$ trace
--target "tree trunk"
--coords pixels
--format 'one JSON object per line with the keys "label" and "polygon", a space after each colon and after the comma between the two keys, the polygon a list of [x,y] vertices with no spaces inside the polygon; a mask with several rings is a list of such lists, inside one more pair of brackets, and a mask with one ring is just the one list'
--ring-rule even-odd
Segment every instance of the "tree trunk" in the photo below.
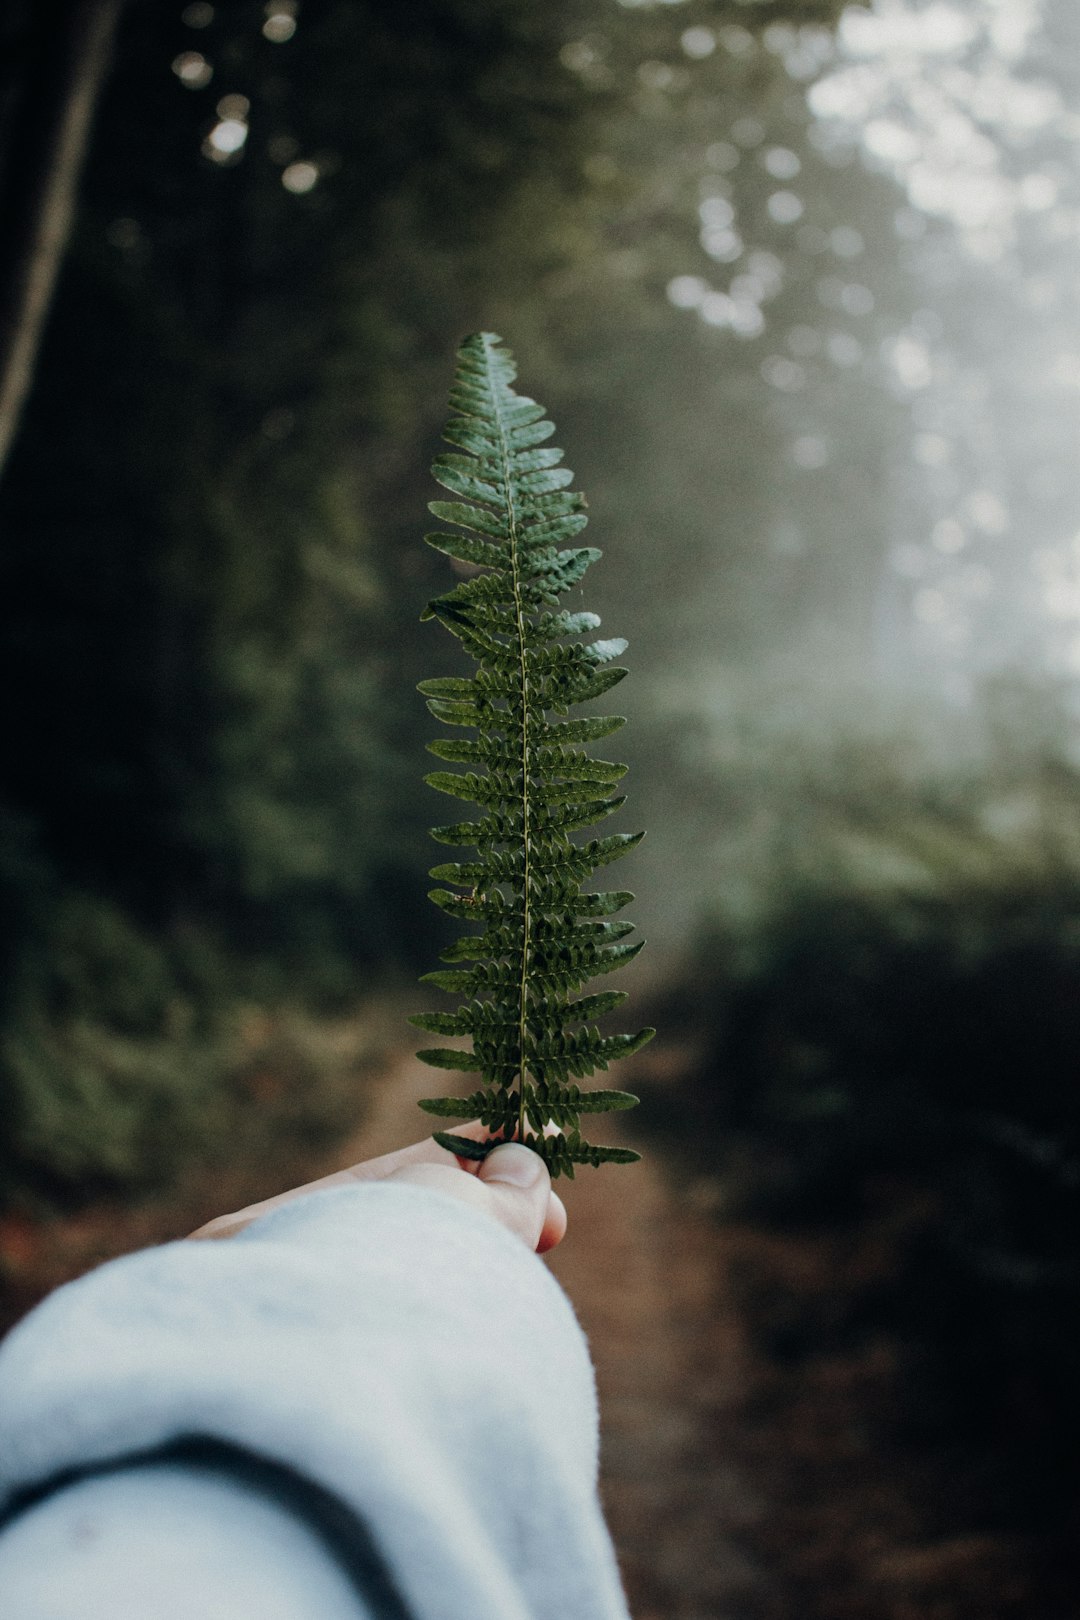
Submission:
{"label": "tree trunk", "polygon": [[58,273],[74,220],[78,185],[97,99],[108,69],[112,43],[123,0],[41,0],[24,8],[25,25],[17,83],[8,90],[0,183],[0,238],[4,256],[0,268],[0,477],[3,471],[32,382],[36,358]]}

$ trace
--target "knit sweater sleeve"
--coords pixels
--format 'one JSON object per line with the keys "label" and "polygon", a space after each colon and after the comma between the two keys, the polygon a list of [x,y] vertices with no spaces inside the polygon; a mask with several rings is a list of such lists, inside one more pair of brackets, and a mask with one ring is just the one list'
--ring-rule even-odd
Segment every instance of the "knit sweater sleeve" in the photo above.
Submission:
{"label": "knit sweater sleeve", "polygon": [[[374,1183],[319,1192],[278,1208],[227,1241],[170,1244],[113,1262],[51,1296],[0,1346],[0,1515],[0,1590],[18,1575],[33,1515],[71,1503],[70,1491],[136,1477],[160,1495],[162,1475],[186,1469],[187,1509],[176,1509],[188,1543],[199,1538],[198,1480],[182,1456],[236,1455],[301,1483],[368,1539],[409,1620],[626,1620],[626,1609],[597,1495],[597,1409],[588,1350],[568,1302],[543,1263],[488,1217],[443,1194],[402,1184]],[[266,1514],[260,1530],[249,1515],[237,1535],[239,1577],[275,1537]],[[96,1614],[90,1588],[72,1586],[70,1607],[40,1612],[77,1620]],[[130,1567],[137,1565],[141,1531],[135,1514],[119,1544]],[[337,1555],[326,1539],[292,1557],[297,1570],[309,1554],[332,1571]],[[250,1486],[226,1472],[202,1485],[250,1499]],[[196,1545],[190,1613],[204,1616]],[[305,1518],[305,1509],[278,1502],[267,1511]],[[169,1516],[156,1512],[153,1534],[167,1534]]]}

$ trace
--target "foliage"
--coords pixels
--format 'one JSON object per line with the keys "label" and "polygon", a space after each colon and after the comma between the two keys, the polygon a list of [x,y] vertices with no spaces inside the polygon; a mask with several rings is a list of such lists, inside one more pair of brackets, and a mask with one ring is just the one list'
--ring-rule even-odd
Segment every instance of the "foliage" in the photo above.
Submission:
{"label": "foliage", "polygon": [[[1074,1081],[1080,1056],[1080,848],[1074,828],[1079,772],[1060,761],[1023,781],[1014,775],[966,800],[959,786],[934,807],[883,760],[841,795],[832,774],[831,853],[811,836],[799,851],[800,871],[776,859],[776,902],[768,913],[704,939],[680,992],[685,1018],[697,1022],[707,1049],[700,1080],[684,1095],[682,1128],[699,1144],[709,1175],[721,1174],[724,1208],[798,1229],[885,1230],[898,1257],[894,1273],[876,1286],[856,1331],[897,1335],[934,1386],[942,1430],[1001,1436],[1019,1453],[1018,1490],[1057,1490],[1080,1433],[1073,1363],[1080,1312],[1080,1093]],[[830,1326],[791,1323],[789,1337],[809,1354],[826,1353]],[[845,819],[857,858],[845,867],[837,857],[837,824]],[[877,854],[870,856],[865,811],[876,817]]]}
{"label": "foliage", "polygon": [[[166,941],[97,894],[59,889],[38,856],[39,904],[22,923],[20,952],[5,965],[0,1042],[0,1207],[30,1203],[55,1210],[103,1193],[131,1196],[178,1183],[196,1167],[224,1164],[274,1180],[267,1167],[301,1147],[325,1146],[358,1118],[357,1078],[367,1055],[352,1037],[353,1029],[370,1041],[357,1017],[342,1030],[321,1011],[317,1020],[304,1012],[285,972],[266,960],[240,961],[228,941],[207,931],[183,930]],[[0,901],[19,896],[0,856]],[[6,826],[9,850],[17,845],[19,828]]]}
{"label": "foliage", "polygon": [[[732,588],[780,480],[783,446],[744,400],[762,393],[759,345],[708,329],[663,298],[667,277],[698,266],[698,189],[705,148],[741,114],[760,112],[770,140],[803,148],[807,112],[772,47],[690,63],[680,42],[691,18],[744,40],[772,23],[835,21],[838,0],[619,7],[606,0],[421,0],[402,6],[305,0],[288,41],[271,39],[263,0],[223,0],[212,8],[127,6],[89,157],[77,220],[24,425],[0,490],[0,676],[12,695],[0,799],[29,834],[8,848],[0,947],[7,963],[1,1083],[8,1120],[35,1118],[42,1046],[63,1006],[49,960],[77,898],[79,953],[122,930],[132,947],[113,978],[138,980],[141,949],[161,967],[168,1004],[194,1006],[198,1028],[213,1031],[243,999],[342,1006],[362,973],[412,968],[431,950],[429,908],[414,902],[426,835],[410,764],[423,720],[404,696],[424,669],[414,604],[435,593],[436,557],[413,544],[412,527],[441,358],[454,333],[512,318],[598,492],[630,542],[663,522],[666,545],[628,544],[625,568],[599,582],[605,618],[617,608],[643,663],[670,670],[671,635],[652,605],[660,580],[694,579],[694,593],[674,602],[691,644],[736,643],[742,600]],[[159,1023],[132,1034],[102,973],[78,990],[78,1017],[96,1032],[77,1057],[89,1097],[73,1131],[91,1178],[95,1151],[117,1129],[149,1168],[160,1144],[184,1142],[133,1061],[123,1120],[109,1052],[115,1043],[170,1038]],[[195,1130],[224,1069],[178,1043],[175,1100]],[[0,104],[23,72],[18,5],[3,26]],[[773,184],[748,148],[737,181],[758,211]],[[228,153],[210,141],[225,107],[248,139]],[[764,220],[750,241],[797,260],[781,228]],[[846,170],[832,181],[839,209],[868,181]],[[319,176],[306,193],[284,183],[297,160]],[[203,941],[214,970],[190,974],[190,940]],[[699,587],[706,549],[726,588]],[[807,303],[823,260],[802,255]],[[36,1132],[33,1165],[47,1171],[49,1133]],[[659,63],[672,67],[669,91],[645,84]],[[21,174],[0,115],[0,157]],[[181,75],[190,57],[203,59],[202,79]],[[746,419],[745,436],[717,426]]]}
{"label": "foliage", "polygon": [[[479,859],[436,866],[433,902],[451,916],[483,924],[483,934],[465,936],[442,954],[453,967],[426,975],[426,982],[473,999],[454,1013],[414,1014],[413,1023],[437,1034],[472,1037],[472,1049],[432,1048],[417,1054],[434,1067],[482,1074],[483,1089],[470,1096],[427,1099],[420,1105],[437,1116],[472,1117],[540,1152],[552,1173],[573,1175],[574,1163],[629,1162],[640,1156],[631,1150],[591,1145],[580,1136],[579,1115],[632,1107],[638,1099],[620,1090],[582,1090],[575,1082],[640,1048],[655,1031],[603,1036],[590,1020],[622,1004],[627,994],[616,990],[569,1000],[590,978],[612,972],[637,954],[643,942],[621,944],[635,925],[609,919],[634,897],[627,891],[581,892],[581,882],[637,845],[643,834],[617,833],[576,845],[569,834],[602,821],[625,802],[612,792],[627,767],[591,757],[582,744],[608,736],[625,723],[619,716],[568,717],[571,709],[609,691],[627,672],[610,662],[626,648],[623,639],[578,641],[601,623],[593,613],[558,611],[559,601],[601,554],[595,547],[562,546],[585,528],[584,498],[567,489],[573,478],[558,449],[543,446],[555,430],[541,406],[512,388],[517,369],[496,335],[480,332],[461,345],[445,439],[466,454],[441,454],[432,473],[459,500],[431,502],[432,514],[463,532],[429,534],[428,543],[472,571],[447,594],[430,601],[423,617],[439,619],[476,662],[475,675],[425,680],[420,688],[437,720],[476,734],[468,738],[440,738],[427,745],[444,762],[485,767],[481,772],[431,772],[425,781],[440,792],[478,804],[482,818],[433,828],[439,843],[475,846]],[[459,1136],[439,1132],[435,1139],[459,1154],[481,1157],[484,1149]]]}

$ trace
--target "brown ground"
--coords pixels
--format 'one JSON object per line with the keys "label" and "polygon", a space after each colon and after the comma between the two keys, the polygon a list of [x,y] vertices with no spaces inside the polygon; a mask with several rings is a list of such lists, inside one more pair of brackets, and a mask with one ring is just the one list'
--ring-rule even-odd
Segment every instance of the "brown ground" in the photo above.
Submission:
{"label": "brown ground", "polygon": [[[1080,1602],[1070,1594],[1062,1542],[986,1530],[984,1463],[904,1431],[902,1357],[887,1337],[793,1360],[782,1352],[784,1323],[841,1309],[888,1263],[889,1231],[877,1229],[859,1236],[783,1235],[716,1219],[717,1185],[697,1175],[685,1180],[644,1143],[648,1157],[639,1166],[583,1172],[566,1190],[571,1234],[549,1263],[573,1299],[596,1361],[603,1425],[602,1489],[635,1620],[1077,1620]],[[49,1287],[115,1252],[172,1236],[267,1189],[250,1175],[191,1188],[180,1200],[136,1210],[100,1207],[47,1227],[11,1217],[0,1223],[0,1326],[12,1321]],[[415,1100],[430,1091],[430,1074],[409,1057],[386,1064],[367,1125],[332,1161],[295,1167],[306,1176],[400,1145],[423,1132]]]}

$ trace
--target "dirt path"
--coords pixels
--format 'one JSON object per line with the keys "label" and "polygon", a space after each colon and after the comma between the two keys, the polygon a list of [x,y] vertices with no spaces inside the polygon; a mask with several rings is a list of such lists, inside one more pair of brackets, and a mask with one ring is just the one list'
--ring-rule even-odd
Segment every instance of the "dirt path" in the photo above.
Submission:
{"label": "dirt path", "polygon": [[568,1240],[552,1258],[552,1268],[568,1291],[590,1342],[597,1371],[602,1427],[602,1493],[636,1620],[730,1620],[761,1594],[762,1576],[739,1549],[738,1534],[757,1518],[760,1508],[741,1469],[715,1447],[716,1430],[743,1399],[744,1348],[741,1326],[719,1284],[715,1227],[675,1197],[652,1158],[629,1169],[583,1173],[566,1195],[572,1218]]}
{"label": "dirt path", "polygon": [[[756,1518],[760,1508],[740,1471],[716,1452],[715,1427],[744,1398],[743,1341],[740,1323],[718,1283],[716,1226],[676,1197],[652,1157],[629,1169],[586,1170],[560,1187],[570,1214],[569,1236],[548,1262],[572,1300],[591,1347],[596,1366],[602,1418],[602,1493],[636,1620],[733,1620],[762,1586],[761,1576],[737,1548],[734,1535]],[[431,1092],[430,1071],[408,1058],[397,1064],[365,1128],[347,1147],[357,1158],[385,1151],[417,1136],[417,1099]]]}
{"label": "dirt path", "polygon": [[[716,1228],[706,1217],[679,1203],[652,1157],[633,1167],[581,1171],[574,1181],[559,1183],[570,1215],[569,1236],[548,1262],[573,1302],[596,1361],[602,1425],[602,1493],[636,1620],[733,1620],[761,1584],[761,1577],[736,1548],[732,1534],[758,1515],[752,1492],[736,1468],[717,1455],[713,1435],[726,1406],[736,1406],[743,1394],[741,1329],[717,1285]],[[431,1072],[410,1057],[396,1061],[364,1128],[345,1146],[342,1162],[387,1151],[421,1134],[424,1118],[415,1104],[431,1090]]]}
{"label": "dirt path", "polygon": [[[971,1457],[903,1439],[896,1426],[902,1390],[897,1349],[889,1340],[858,1341],[792,1361],[789,1350],[770,1351],[801,1324],[840,1318],[888,1266],[888,1233],[872,1227],[854,1235],[767,1232],[750,1225],[720,1224],[708,1211],[718,1183],[675,1176],[656,1146],[615,1131],[625,1121],[607,1118],[604,1135],[645,1149],[640,1165],[584,1172],[560,1185],[571,1218],[568,1237],[548,1262],[573,1301],[596,1362],[602,1426],[601,1490],[635,1620],[1074,1620],[1074,1607],[1038,1541],[978,1530],[979,1490]],[[418,1135],[416,1100],[430,1091],[430,1072],[407,1057],[395,1063],[366,1127],[347,1147],[357,1157],[384,1151]]]}

